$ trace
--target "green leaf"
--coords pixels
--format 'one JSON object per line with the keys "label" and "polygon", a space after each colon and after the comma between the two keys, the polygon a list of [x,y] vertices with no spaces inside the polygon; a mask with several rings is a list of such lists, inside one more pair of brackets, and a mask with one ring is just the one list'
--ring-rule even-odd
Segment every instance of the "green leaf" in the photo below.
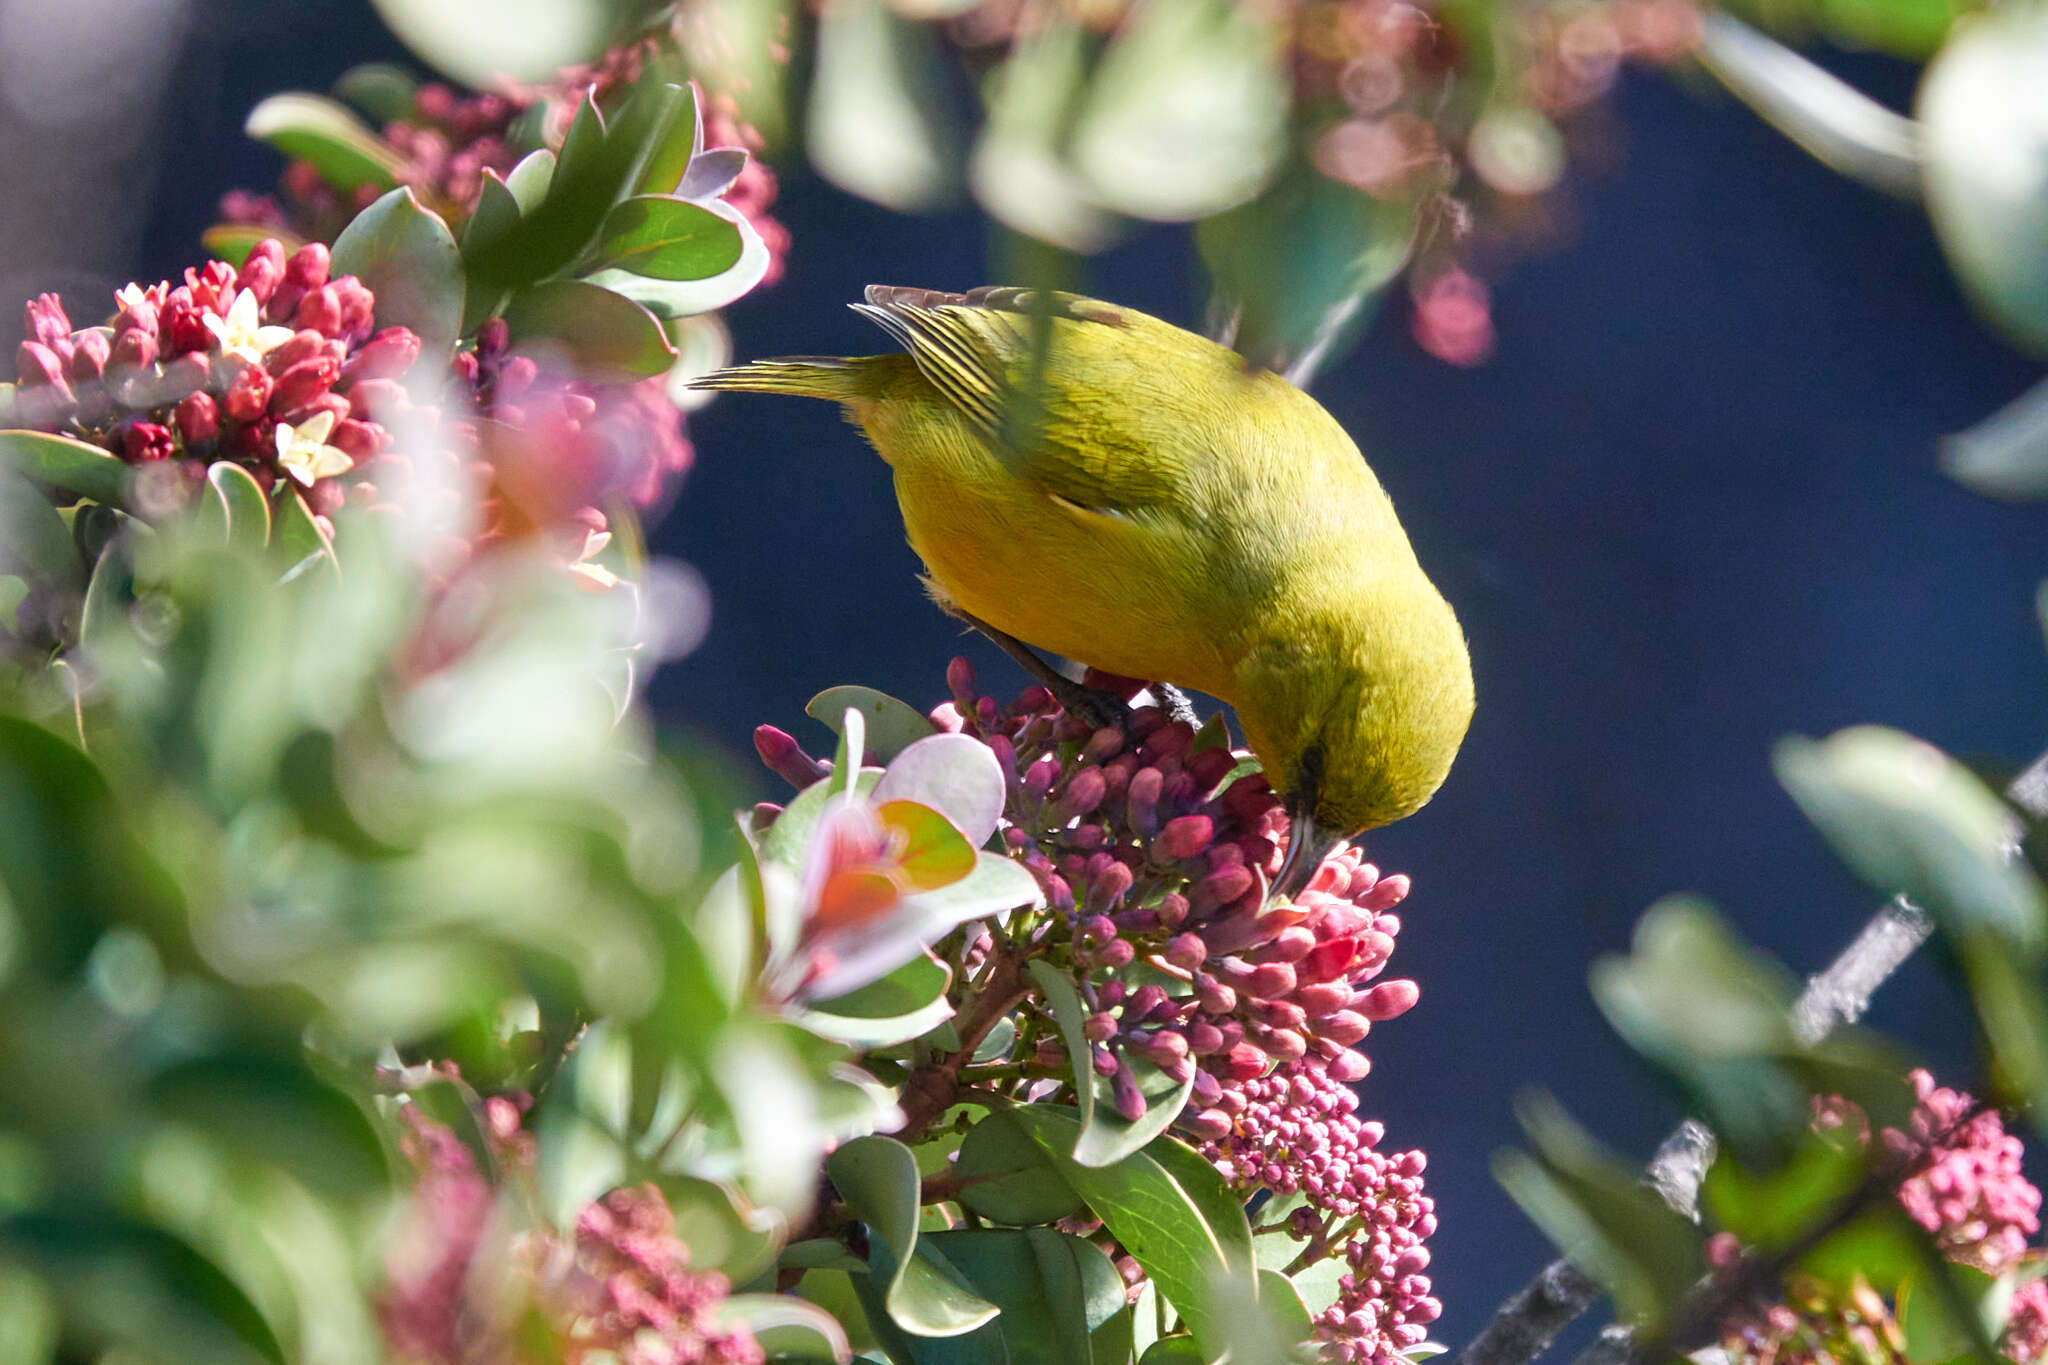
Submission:
{"label": "green leaf", "polygon": [[452,348],[462,322],[465,293],[461,251],[443,219],[419,204],[410,189],[400,188],[385,195],[356,216],[335,240],[332,250],[332,273],[357,275],[376,295],[376,320],[379,327],[406,326],[421,338],[424,355],[443,356]]}
{"label": "green leaf", "polygon": [[837,732],[842,730],[844,714],[850,709],[859,710],[865,722],[866,747],[870,759],[885,764],[915,741],[939,733],[929,720],[909,704],[876,690],[855,685],[841,685],[818,693],[805,706],[805,712]]}
{"label": "green leaf", "polygon": [[1174,222],[1202,218],[1248,201],[1266,186],[1284,149],[1288,90],[1280,53],[1286,36],[1278,22],[1229,0],[1143,0],[1124,21],[1098,65],[1072,135],[1072,158],[1099,202],[1134,217]]}
{"label": "green leaf", "polygon": [[1700,1230],[1642,1185],[1637,1172],[1605,1152],[1547,1096],[1536,1095],[1523,1102],[1520,1117],[1540,1153],[1536,1158],[1513,1150],[1498,1154],[1493,1165],[1497,1180],[1568,1259],[1608,1289],[1622,1318],[1653,1334],[1704,1270]]}
{"label": "green leaf", "polygon": [[1192,1336],[1176,1335],[1157,1339],[1139,1359],[1139,1365],[1207,1365],[1212,1357],[1199,1346]]}
{"label": "green leaf", "polygon": [[[56,1295],[62,1316],[85,1337],[118,1340],[143,1351],[159,1351],[165,1342],[176,1342],[181,1359],[220,1363],[263,1360],[284,1365],[285,1353],[262,1313],[236,1283],[184,1241],[157,1228],[125,1219],[88,1214],[74,1216],[36,1213],[0,1220],[0,1254],[37,1268]],[[109,1276],[118,1277],[121,1294],[104,1292]]]}
{"label": "green leaf", "polygon": [[649,17],[654,7],[648,0],[373,0],[375,9],[394,35],[425,63],[465,85],[486,89],[505,79],[538,83],[554,78],[561,68],[593,60]]}
{"label": "green leaf", "polygon": [[1236,1270],[1248,1273],[1252,1267],[1251,1233],[1242,1209],[1206,1160],[1171,1139],[1163,1138],[1111,1168],[1082,1167],[1068,1156],[1081,1130],[1074,1112],[1043,1105],[1025,1105],[1009,1114],[1051,1157],[1057,1169],[1131,1255],[1142,1265],[1206,1351],[1219,1354],[1228,1339],[1227,1325],[1220,1318],[1211,1288],[1218,1276]]}
{"label": "green leaf", "polygon": [[[521,205],[505,182],[494,169],[487,167],[482,170],[478,200],[461,231],[459,245],[465,261],[487,249],[517,227],[521,217]],[[466,300],[472,311],[477,307],[477,298]],[[489,290],[477,290],[477,297],[489,296]]]}
{"label": "green leaf", "polygon": [[260,553],[269,542],[271,530],[270,505],[261,487],[247,470],[231,462],[218,460],[207,469],[207,493],[195,514],[196,521],[222,542],[250,553]]}
{"label": "green leaf", "polygon": [[830,0],[819,17],[806,142],[813,166],[829,181],[850,192],[898,212],[924,212],[942,205],[954,189],[957,154],[951,121],[940,93],[944,89],[935,31],[930,25],[911,23],[893,13],[885,0]]}
{"label": "green leaf", "polygon": [[1020,1226],[1051,1223],[1074,1214],[1083,1206],[1080,1196],[1069,1186],[1048,1154],[1019,1124],[999,1112],[970,1127],[961,1143],[954,1172],[966,1182],[957,1198],[967,1209],[994,1222]]}
{"label": "green leaf", "polygon": [[1859,1143],[1832,1140],[1820,1134],[1810,1134],[1777,1170],[1753,1174],[1726,1151],[1719,1152],[1700,1189],[1701,1208],[1718,1226],[1736,1235],[1747,1246],[1773,1252],[1795,1244],[1807,1231],[1824,1221],[1858,1188],[1865,1174],[1865,1157]]}
{"label": "green leaf", "polygon": [[78,547],[71,532],[45,492],[0,464],[0,571],[72,587],[83,573]]}
{"label": "green leaf", "polygon": [[265,98],[247,116],[243,130],[250,137],[270,144],[289,157],[311,163],[325,183],[345,195],[367,186],[381,192],[397,187],[405,170],[405,159],[340,103],[316,94],[287,92]]}
{"label": "green leaf", "polygon": [[1001,854],[980,851],[973,872],[959,880],[932,890],[917,893],[917,899],[932,922],[944,921],[956,925],[978,918],[996,918],[1015,910],[1039,908],[1045,904],[1044,893],[1031,873],[1017,862]]}
{"label": "green leaf", "polygon": [[418,81],[403,68],[389,63],[366,63],[351,68],[338,77],[330,89],[335,97],[353,106],[380,125],[405,118],[414,113]]}
{"label": "green leaf", "polygon": [[318,523],[300,491],[288,480],[279,480],[273,492],[276,500],[271,522],[274,542],[282,558],[289,566],[285,576],[288,580],[315,567],[324,567],[330,571],[338,571],[339,565],[334,553],[331,537]]}
{"label": "green leaf", "polygon": [[609,212],[599,232],[599,264],[651,279],[693,281],[715,277],[737,265],[744,249],[741,233],[729,220],[692,202],[670,195],[646,194],[624,199]]}
{"label": "green leaf", "polygon": [[1947,1261],[1922,1233],[1923,1254],[1918,1271],[1899,1285],[1897,1320],[1906,1338],[1906,1359],[1916,1365],[1944,1365],[1948,1362],[1971,1361],[1992,1365],[2005,1359],[1996,1345],[2006,1326],[2015,1284],[2010,1278],[1996,1278],[1974,1267]]}
{"label": "green leaf", "polygon": [[274,226],[222,223],[208,227],[201,234],[202,247],[212,256],[239,268],[258,244],[266,240],[276,239],[288,255],[296,251],[305,244],[305,239],[294,233]]}
{"label": "green leaf", "polygon": [[776,1263],[789,1227],[777,1212],[756,1208],[735,1186],[705,1179],[665,1173],[655,1178],[675,1216],[674,1235],[689,1249],[692,1269],[718,1271],[734,1284],[744,1284]]}
{"label": "green leaf", "polygon": [[607,382],[624,382],[664,374],[674,360],[674,353],[658,321],[645,308],[614,292],[584,281],[555,279],[516,294],[503,312],[515,349],[544,349],[551,345],[560,347],[584,377]]}
{"label": "green leaf", "polygon": [[589,282],[610,289],[641,304],[658,317],[669,320],[699,315],[723,308],[750,292],[765,276],[773,258],[759,232],[739,210],[722,200],[700,201],[699,206],[728,222],[741,237],[742,251],[738,262],[725,272],[704,280],[654,280],[621,269],[601,269],[587,277]]}
{"label": "green leaf", "polygon": [[821,1308],[786,1294],[741,1293],[729,1295],[716,1306],[714,1320],[721,1328],[743,1327],[751,1332],[769,1359],[849,1362],[853,1357],[845,1330],[833,1316]]}
{"label": "green leaf", "polygon": [[916,1365],[980,1365],[984,1362],[1006,1360],[1012,1365],[1124,1365],[1130,1354],[1130,1325],[1120,1278],[1103,1250],[1081,1239],[1046,1228],[1021,1230],[942,1231],[926,1234],[925,1243],[1001,1309],[999,1317],[966,1335],[913,1342]]}
{"label": "green leaf", "polygon": [[1193,1077],[1176,1083],[1150,1064],[1133,1062],[1148,1109],[1136,1122],[1125,1121],[1115,1108],[1111,1081],[1097,1074],[1092,1064],[1092,1048],[1083,1031],[1087,1013],[1070,978],[1048,962],[1035,959],[1027,963],[1027,969],[1053,1009],[1069,1057],[1083,1125],[1071,1158],[1088,1167],[1109,1167],[1149,1144],[1167,1129],[1183,1109],[1192,1089]]}
{"label": "green leaf", "polygon": [[0,462],[43,486],[117,507],[122,502],[129,468],[122,460],[100,447],[67,437],[38,431],[0,430]]}
{"label": "green leaf", "polygon": [[516,163],[504,181],[522,215],[535,211],[547,198],[557,167],[557,157],[553,151],[543,148],[529,154]]}
{"label": "green leaf", "polygon": [[918,1255],[921,1184],[914,1155],[902,1143],[883,1137],[860,1137],[840,1147],[826,1161],[826,1173],[849,1206],[890,1250],[895,1263],[882,1294],[890,1318],[905,1330],[918,1336],[947,1337],[969,1333],[996,1315],[998,1309],[950,1277],[933,1259]]}
{"label": "green leaf", "polygon": [[1772,760],[1780,781],[1852,869],[1883,893],[1903,895],[1934,914],[1950,934],[1989,932],[2033,961],[2048,944],[2048,897],[2022,861],[2009,855],[2018,830],[2009,808],[1965,768],[1926,743],[1880,726],[1844,729],[1823,742],[1790,738],[1777,745]]}
{"label": "green leaf", "polygon": [[493,288],[512,290],[554,276],[578,259],[592,242],[614,204],[629,194],[679,129],[686,134],[690,99],[682,87],[643,80],[607,123],[590,100],[580,108],[561,149],[543,201],[526,212],[519,227],[470,259],[471,276]]}
{"label": "green leaf", "polygon": [[[972,846],[986,845],[999,825],[1004,807],[1005,789],[1002,770],[989,747],[965,734],[935,734],[908,745],[891,760],[872,798],[880,805],[903,799],[928,807],[946,817]],[[862,717],[863,713],[850,708],[846,715]]]}
{"label": "green leaf", "polygon": [[1942,466],[1949,475],[1977,493],[1991,497],[2019,501],[2048,498],[2048,382],[2036,384],[2005,407],[1966,430],[1943,439],[1940,450]]}
{"label": "green leaf", "polygon": [[1634,1049],[1678,1079],[1705,1110],[1711,1126],[1752,1165],[1770,1165],[1806,1132],[1810,1116],[1807,1093],[1776,1061],[1796,1048],[1789,1013],[1793,984],[1773,963],[1742,946],[1708,906],[1672,897],[1653,906],[1639,922],[1630,955],[1601,957],[1590,971],[1591,990],[1605,1017]]}
{"label": "green leaf", "polygon": [[809,1031],[866,1049],[890,1047],[919,1038],[952,1017],[955,1011],[946,994],[953,972],[944,964],[927,953],[912,958],[885,976],[848,994],[815,1003],[793,1015],[796,1022]]}
{"label": "green leaf", "polygon": [[967,171],[977,200],[993,218],[1018,232],[1073,252],[1092,253],[1108,243],[1114,231],[1114,218],[1095,203],[1088,187],[1065,161],[1062,144],[1085,79],[1091,35],[1078,21],[1055,13],[1017,37],[1004,64],[990,77],[987,89],[988,114]]}
{"label": "green leaf", "polygon": [[379,1188],[388,1177],[382,1144],[363,1112],[353,1101],[297,1064],[267,1054],[219,1054],[182,1063],[157,1074],[148,1082],[147,1096],[160,1112],[189,1122],[249,1161],[271,1163],[289,1170],[312,1189],[338,1197],[358,1196]]}

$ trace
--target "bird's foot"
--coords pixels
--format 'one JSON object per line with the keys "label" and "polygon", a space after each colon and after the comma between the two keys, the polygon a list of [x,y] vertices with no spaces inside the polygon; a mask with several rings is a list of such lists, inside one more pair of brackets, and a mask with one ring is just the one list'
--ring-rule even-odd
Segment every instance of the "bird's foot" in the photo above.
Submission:
{"label": "bird's foot", "polygon": [[1132,718],[1131,708],[1119,695],[1066,677],[1035,652],[1016,638],[963,610],[956,603],[942,601],[947,610],[993,642],[1014,660],[1034,679],[1049,690],[1065,710],[1080,717],[1094,728],[1128,729]]}

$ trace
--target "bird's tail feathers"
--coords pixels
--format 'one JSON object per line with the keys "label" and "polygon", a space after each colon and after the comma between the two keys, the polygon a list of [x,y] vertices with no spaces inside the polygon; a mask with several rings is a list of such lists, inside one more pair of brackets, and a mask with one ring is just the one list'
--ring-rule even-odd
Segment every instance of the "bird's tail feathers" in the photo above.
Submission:
{"label": "bird's tail feathers", "polygon": [[871,362],[865,360],[829,357],[796,356],[758,360],[737,366],[716,370],[690,381],[691,389],[782,394],[817,398],[844,402],[863,395],[867,390],[866,378]]}

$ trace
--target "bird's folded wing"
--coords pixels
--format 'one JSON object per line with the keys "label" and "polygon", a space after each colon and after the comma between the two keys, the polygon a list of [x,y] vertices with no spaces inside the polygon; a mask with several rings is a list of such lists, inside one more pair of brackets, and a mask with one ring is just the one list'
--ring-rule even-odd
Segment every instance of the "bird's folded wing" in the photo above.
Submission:
{"label": "bird's folded wing", "polygon": [[[870,285],[864,303],[852,305],[903,345],[936,391],[976,425],[1017,473],[1068,504],[1114,514],[1174,506],[1188,498],[1187,469],[1146,417],[1142,381],[1133,387],[1124,338],[1090,337],[1085,329],[1124,327],[1126,318],[1112,306],[1076,296],[1005,288],[953,293]],[[1034,331],[1045,340],[1046,350],[1034,352]],[[1049,298],[1046,315],[1033,314]]]}

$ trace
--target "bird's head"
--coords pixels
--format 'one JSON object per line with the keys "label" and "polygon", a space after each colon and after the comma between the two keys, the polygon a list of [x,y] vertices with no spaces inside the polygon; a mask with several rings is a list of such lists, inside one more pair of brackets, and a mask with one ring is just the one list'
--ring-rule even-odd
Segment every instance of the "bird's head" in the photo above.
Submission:
{"label": "bird's head", "polygon": [[1290,814],[1289,847],[1274,891],[1290,895],[1300,890],[1336,843],[1411,815],[1431,798],[1445,779],[1469,726],[1474,700],[1469,654],[1451,609],[1425,580],[1402,609],[1375,611],[1363,625],[1355,619],[1334,629],[1320,622],[1294,622],[1249,652],[1238,669],[1239,692],[1234,701],[1249,743]]}

